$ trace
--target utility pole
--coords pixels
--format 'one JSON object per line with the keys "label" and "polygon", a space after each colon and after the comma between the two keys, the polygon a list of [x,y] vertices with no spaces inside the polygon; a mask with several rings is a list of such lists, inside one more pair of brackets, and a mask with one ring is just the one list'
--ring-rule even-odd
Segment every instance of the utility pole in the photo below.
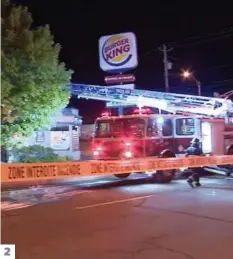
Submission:
{"label": "utility pole", "polygon": [[167,49],[167,48],[165,44],[163,44],[162,48],[159,48],[159,50],[163,52],[163,56],[164,68],[164,72],[165,88],[166,92],[169,92],[169,79],[168,74],[169,64],[167,56],[167,52],[171,51],[172,49],[173,48]]}
{"label": "utility pole", "polygon": [[198,80],[196,80],[196,82],[198,89],[198,95],[201,96],[201,82]]}

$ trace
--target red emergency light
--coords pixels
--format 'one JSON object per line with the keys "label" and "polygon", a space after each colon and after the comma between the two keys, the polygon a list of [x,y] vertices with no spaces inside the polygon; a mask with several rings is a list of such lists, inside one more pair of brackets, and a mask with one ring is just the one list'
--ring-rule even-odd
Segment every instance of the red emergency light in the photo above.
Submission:
{"label": "red emergency light", "polygon": [[134,109],[133,113],[136,114],[151,114],[152,112],[151,108],[145,107],[140,108],[142,109],[138,108]]}
{"label": "red emergency light", "polygon": [[109,111],[105,111],[101,113],[101,117],[110,117],[111,116],[111,112]]}

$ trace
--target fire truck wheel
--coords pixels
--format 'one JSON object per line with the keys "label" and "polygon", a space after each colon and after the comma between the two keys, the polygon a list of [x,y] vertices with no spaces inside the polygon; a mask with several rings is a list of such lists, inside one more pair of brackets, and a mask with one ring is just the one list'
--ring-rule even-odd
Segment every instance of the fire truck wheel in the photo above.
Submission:
{"label": "fire truck wheel", "polygon": [[125,173],[123,174],[115,174],[114,176],[118,178],[118,179],[122,179],[126,178],[130,176],[130,173]]}
{"label": "fire truck wheel", "polygon": [[[155,178],[156,182],[161,183],[168,183],[172,181],[175,176],[176,170],[177,169],[173,169],[169,170],[158,170],[156,174],[155,173]],[[170,150],[165,150],[160,153],[159,158],[164,158],[175,157],[175,154]]]}

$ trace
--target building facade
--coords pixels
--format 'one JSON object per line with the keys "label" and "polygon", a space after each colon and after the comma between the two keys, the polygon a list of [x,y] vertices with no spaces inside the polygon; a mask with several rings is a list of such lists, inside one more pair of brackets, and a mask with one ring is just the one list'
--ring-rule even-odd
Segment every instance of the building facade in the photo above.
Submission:
{"label": "building facade", "polygon": [[80,145],[79,140],[81,132],[82,119],[79,115],[79,110],[72,108],[64,108],[60,113],[55,115],[51,117],[52,122],[52,126],[50,130],[44,130],[42,129],[34,132],[32,136],[28,140],[25,146],[29,146],[38,145],[48,148],[52,148],[53,152],[61,156],[66,156],[74,160],[80,160]]}

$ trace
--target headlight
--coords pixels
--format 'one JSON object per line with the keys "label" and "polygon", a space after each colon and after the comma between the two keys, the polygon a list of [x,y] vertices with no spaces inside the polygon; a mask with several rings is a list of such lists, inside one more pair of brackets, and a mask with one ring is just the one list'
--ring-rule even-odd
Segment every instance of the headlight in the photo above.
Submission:
{"label": "headlight", "polygon": [[93,154],[94,156],[98,156],[99,155],[99,151],[94,151]]}
{"label": "headlight", "polygon": [[125,157],[127,158],[131,158],[133,155],[131,151],[126,151],[124,154]]}

